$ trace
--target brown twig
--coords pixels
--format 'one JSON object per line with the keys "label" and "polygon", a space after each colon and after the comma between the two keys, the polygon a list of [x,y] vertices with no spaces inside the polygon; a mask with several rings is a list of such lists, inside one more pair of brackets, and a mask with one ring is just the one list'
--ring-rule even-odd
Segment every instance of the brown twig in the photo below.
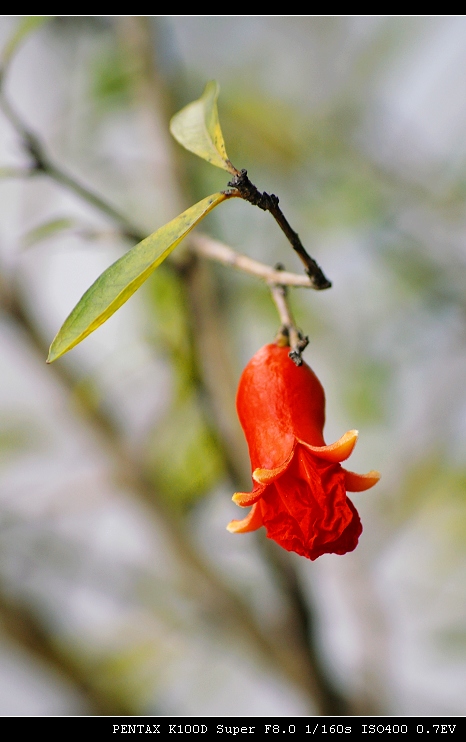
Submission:
{"label": "brown twig", "polygon": [[315,260],[309,255],[302,244],[298,234],[293,230],[284,215],[279,206],[279,198],[273,194],[269,194],[265,192],[261,193],[257,188],[249,179],[247,175],[247,171],[244,168],[239,175],[233,177],[228,185],[238,191],[240,197],[265,211],[269,211],[275,219],[284,233],[291,245],[302,261],[305,267],[305,270],[311,281],[312,287],[318,290],[326,289],[331,287],[331,282],[327,279],[322,270]]}
{"label": "brown twig", "polygon": [[[290,346],[289,356],[298,367],[302,364],[302,353],[309,343],[308,337],[303,335],[297,327],[288,302],[287,287],[282,283],[269,283],[270,288],[273,300],[277,309],[282,325],[277,334],[275,340],[279,345]],[[280,276],[280,270],[277,270],[278,275]]]}

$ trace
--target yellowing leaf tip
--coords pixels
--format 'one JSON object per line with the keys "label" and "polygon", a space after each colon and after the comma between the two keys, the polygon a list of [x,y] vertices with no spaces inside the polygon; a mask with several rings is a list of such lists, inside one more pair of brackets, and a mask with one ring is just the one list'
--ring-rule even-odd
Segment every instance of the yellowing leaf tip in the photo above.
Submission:
{"label": "yellowing leaf tip", "polygon": [[219,91],[219,84],[214,80],[208,82],[201,97],[186,106],[173,116],[170,123],[170,130],[175,139],[186,149],[212,164],[234,175],[239,174],[228,158],[218,117],[217,102]]}

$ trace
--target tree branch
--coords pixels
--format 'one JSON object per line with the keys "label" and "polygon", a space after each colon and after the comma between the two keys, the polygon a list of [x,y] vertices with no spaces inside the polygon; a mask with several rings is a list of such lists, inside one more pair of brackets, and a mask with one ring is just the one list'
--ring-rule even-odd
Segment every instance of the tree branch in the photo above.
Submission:
{"label": "tree branch", "polygon": [[287,289],[283,284],[274,284],[270,286],[271,293],[279,315],[282,325],[276,337],[277,345],[290,346],[289,356],[297,366],[302,365],[302,353],[309,343],[308,337],[304,336],[297,327],[288,302]]}
{"label": "tree branch", "polygon": [[261,193],[254,184],[252,184],[247,175],[247,171],[244,168],[239,175],[232,178],[228,185],[237,190],[240,197],[265,211],[269,211],[275,219],[284,233],[291,245],[302,261],[305,267],[305,271],[311,280],[313,289],[322,290],[331,287],[331,282],[327,279],[322,270],[315,260],[307,253],[298,235],[290,226],[279,206],[279,200],[277,196],[273,194],[269,194],[265,192]]}
{"label": "tree branch", "polygon": [[279,283],[285,285],[297,287],[315,288],[309,277],[284,271],[276,270],[265,264],[238,253],[223,243],[203,234],[195,233],[190,237],[190,247],[198,256],[211,259],[233,268],[240,270],[265,281],[269,284]]}
{"label": "tree branch", "polygon": [[45,175],[74,193],[86,202],[119,224],[123,236],[135,242],[141,242],[146,235],[142,232],[116,208],[91,189],[81,183],[74,177],[53,162],[43,144],[37,136],[24,122],[13,108],[5,96],[3,89],[0,85],[0,107],[22,140],[23,147],[31,159],[31,164],[27,169],[11,168],[2,168],[3,174],[12,177]]}

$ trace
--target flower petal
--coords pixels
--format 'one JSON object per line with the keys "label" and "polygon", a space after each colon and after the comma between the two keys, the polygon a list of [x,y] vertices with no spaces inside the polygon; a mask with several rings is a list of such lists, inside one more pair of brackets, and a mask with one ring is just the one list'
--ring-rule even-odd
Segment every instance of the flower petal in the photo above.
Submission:
{"label": "flower petal", "polygon": [[378,471],[372,470],[366,474],[359,474],[343,469],[345,476],[345,482],[346,490],[352,492],[357,492],[366,490],[374,486],[380,480],[380,474]]}
{"label": "flower petal", "polygon": [[258,484],[267,485],[273,482],[287,470],[293,458],[296,445],[295,443],[289,455],[283,464],[273,469],[257,468],[252,472],[252,477]]}
{"label": "flower petal", "polygon": [[308,448],[317,457],[333,463],[337,463],[346,459],[351,455],[358,438],[358,430],[351,430],[344,434],[339,440],[332,444],[318,447],[319,446],[313,446],[301,440],[299,442]]}
{"label": "flower petal", "polygon": [[256,530],[263,525],[262,515],[259,503],[255,503],[250,512],[243,520],[232,520],[226,527],[230,533],[244,533]]}
{"label": "flower petal", "polygon": [[258,487],[254,487],[253,491],[249,493],[241,492],[235,493],[232,498],[233,502],[238,505],[242,507],[247,507],[253,505],[262,497],[265,488],[263,485]]}
{"label": "flower petal", "polygon": [[342,554],[355,548],[362,529],[357,512],[346,494],[344,473],[339,463],[331,463],[318,458],[312,451],[298,443],[293,460],[285,474],[265,488],[259,504],[267,536],[289,551],[293,551],[312,560],[326,553],[337,553]]}

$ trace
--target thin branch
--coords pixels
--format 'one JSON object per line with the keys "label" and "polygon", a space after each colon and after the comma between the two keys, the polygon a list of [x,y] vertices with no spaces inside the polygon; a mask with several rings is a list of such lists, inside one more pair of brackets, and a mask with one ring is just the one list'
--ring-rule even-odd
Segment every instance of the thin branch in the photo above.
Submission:
{"label": "thin branch", "polygon": [[327,279],[322,270],[315,260],[309,255],[302,244],[298,234],[293,230],[284,215],[279,206],[279,198],[273,194],[269,194],[265,192],[261,193],[257,188],[249,179],[247,175],[247,171],[244,168],[239,175],[232,178],[228,185],[237,190],[240,197],[265,211],[269,211],[275,219],[284,233],[291,245],[302,261],[305,267],[305,271],[311,280],[314,289],[321,290],[326,289],[331,287],[331,282]]}
{"label": "thin branch", "polygon": [[[278,345],[286,346],[290,346],[289,356],[298,367],[302,364],[302,353],[307,346],[309,341],[308,337],[304,336],[297,327],[288,302],[287,289],[285,285],[281,284],[274,284],[270,286],[271,293],[279,315],[282,325],[275,339]],[[281,271],[276,271],[279,275]]]}
{"label": "thin branch", "polygon": [[3,175],[10,175],[14,177],[25,176],[46,175],[69,190],[73,192],[96,209],[118,223],[124,236],[136,242],[142,241],[146,235],[142,232],[116,208],[91,189],[81,183],[74,177],[53,162],[42,143],[37,136],[23,121],[6,98],[2,88],[0,86],[0,107],[22,140],[23,146],[31,159],[31,163],[28,169],[12,168],[10,173],[8,173],[9,168],[2,168]]}
{"label": "thin branch", "polygon": [[297,366],[302,365],[302,353],[308,344],[308,339],[297,328],[288,301],[286,286],[316,288],[309,277],[287,272],[278,268],[274,269],[260,262],[238,253],[223,243],[203,235],[195,235],[191,236],[190,247],[196,255],[208,258],[237,269],[265,280],[268,284],[282,324],[276,339],[279,344],[291,346],[289,356]]}
{"label": "thin branch", "polygon": [[283,285],[310,288],[316,288],[309,277],[289,272],[276,270],[265,264],[238,253],[223,243],[219,241],[202,234],[192,234],[190,241],[191,250],[199,256],[217,261],[227,266],[232,267],[262,279],[271,284],[279,283]]}
{"label": "thin branch", "polygon": [[[24,148],[32,159],[31,165],[27,168],[0,168],[0,174],[9,177],[29,177],[40,174],[46,175],[73,192],[102,213],[113,219],[120,227],[122,235],[136,242],[141,241],[147,236],[134,225],[118,210],[106,200],[86,186],[53,162],[43,144],[12,107],[0,86],[0,105],[7,118],[22,139]],[[280,277],[280,284],[285,285],[299,286],[321,290],[332,286],[314,259],[307,254],[296,232],[292,230],[278,205],[278,197],[260,192],[248,179],[245,169],[228,184],[236,189],[230,196],[238,196],[272,213],[306,267],[307,277],[285,272]],[[192,236],[192,243],[197,253],[261,278],[274,284],[278,279],[278,272],[266,265],[237,253],[221,243],[203,236]]]}
{"label": "thin branch", "polygon": [[0,617],[2,632],[7,634],[11,640],[33,655],[39,661],[54,669],[59,674],[62,685],[73,684],[88,704],[92,715],[133,715],[138,712],[131,701],[126,701],[124,694],[113,693],[111,688],[100,683],[98,674],[85,663],[78,661],[79,649],[66,649],[55,640],[52,634],[34,612],[33,608],[23,600],[16,603],[0,594]]}

